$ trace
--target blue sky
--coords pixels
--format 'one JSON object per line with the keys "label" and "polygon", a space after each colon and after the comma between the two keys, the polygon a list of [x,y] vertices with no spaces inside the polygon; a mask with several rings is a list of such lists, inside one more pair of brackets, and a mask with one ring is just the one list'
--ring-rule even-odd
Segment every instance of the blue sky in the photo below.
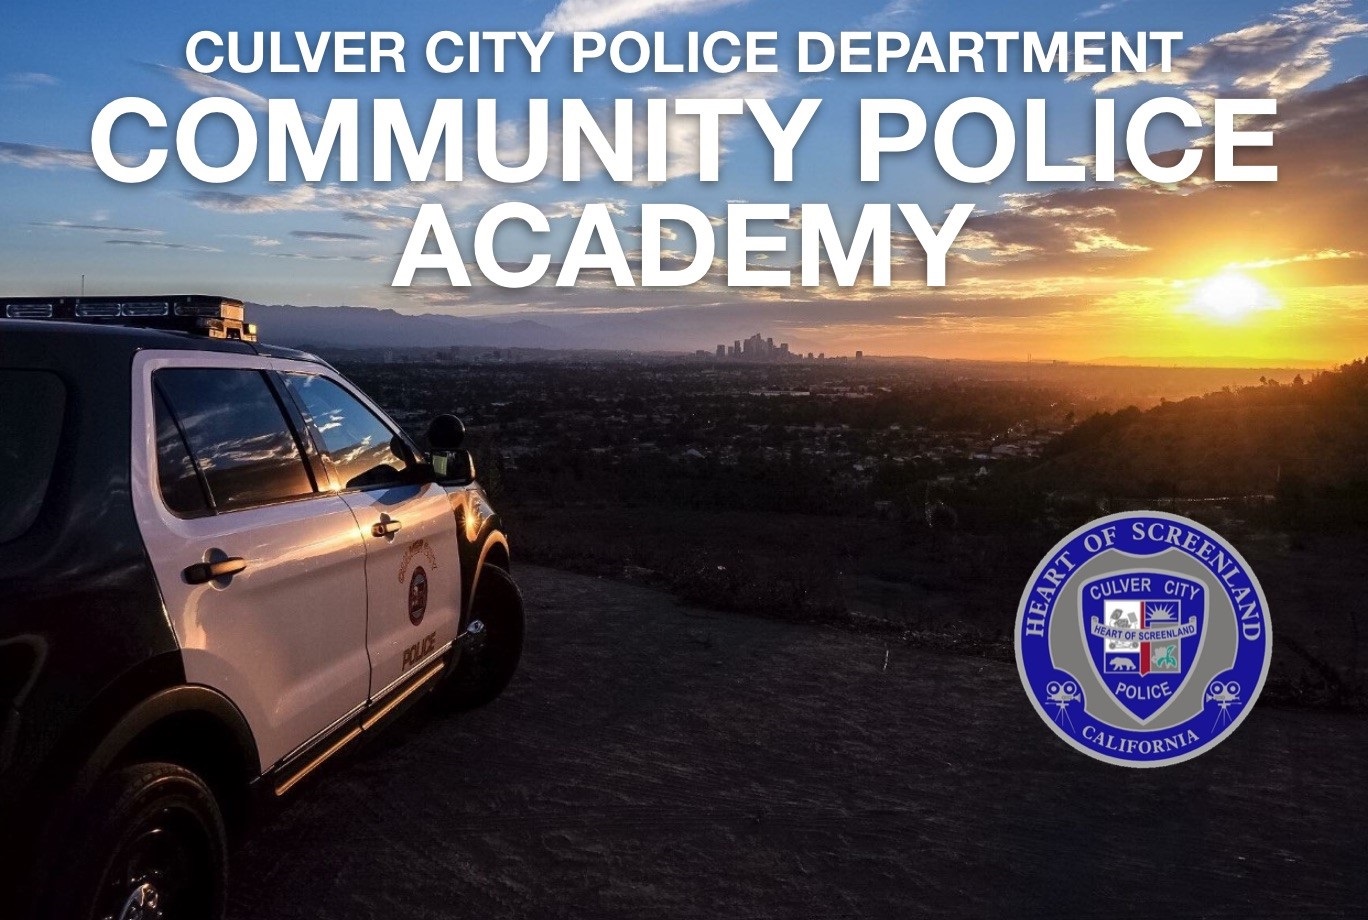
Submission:
{"label": "blue sky", "polygon": [[[564,323],[613,311],[653,314],[663,330],[705,326],[701,348],[764,323],[798,342],[834,350],[849,342],[884,342],[873,351],[957,354],[1015,352],[1031,337],[1058,336],[1040,318],[1074,310],[1078,322],[1064,330],[1072,352],[1110,312],[1127,277],[1155,285],[1197,283],[1177,270],[1159,278],[1152,267],[1117,276],[1120,255],[1143,248],[1110,230],[1097,239],[1119,241],[1104,272],[1114,282],[1077,297],[1069,280],[1098,274],[1086,264],[1056,266],[1043,244],[1008,242],[1011,219],[1040,214],[1043,189],[1026,187],[1018,168],[989,186],[964,187],[942,176],[926,148],[903,160],[877,186],[858,183],[855,147],[858,101],[863,96],[907,96],[933,113],[958,96],[989,95],[1019,115],[1027,97],[1044,97],[1050,107],[1052,157],[1087,154],[1093,101],[1100,93],[1116,98],[1123,114],[1152,95],[1221,92],[1291,99],[1344,84],[1368,70],[1363,4],[1320,0],[1293,6],[1265,2],[1147,3],[1137,1],[1016,3],[963,0],[872,0],[841,5],[811,0],[517,0],[500,4],[269,3],[245,0],[230,5],[45,3],[12,5],[0,43],[0,272],[11,293],[74,293],[84,272],[93,294],[167,290],[219,291],[262,302],[388,306],[411,312],[524,315]],[[824,104],[798,151],[794,183],[774,185],[759,133],[743,124],[728,134],[721,183],[703,185],[687,174],[653,189],[619,186],[600,177],[572,185],[546,179],[521,187],[499,187],[477,180],[415,188],[266,182],[264,152],[249,175],[228,186],[205,186],[187,177],[174,162],[153,182],[124,187],[89,167],[90,127],[101,106],[120,95],[147,96],[174,118],[199,96],[227,92],[248,100],[289,95],[317,114],[335,97],[404,98],[413,118],[438,97],[496,97],[514,125],[526,98],[573,95],[605,108],[612,98],[703,94],[764,95],[785,115],[801,97],[821,97]],[[989,220],[973,259],[952,269],[952,291],[929,293],[908,282],[895,290],[749,295],[706,282],[687,292],[611,291],[589,284],[576,292],[451,290],[436,275],[409,292],[388,287],[418,201],[445,203],[464,244],[483,209],[515,197],[555,213],[552,250],[572,233],[575,206],[598,200],[614,201],[627,228],[642,201],[681,201],[720,216],[729,201],[827,202],[848,218],[865,202],[919,202],[929,214],[971,200]],[[708,76],[615,75],[606,67],[569,79],[567,41],[553,45],[546,72],[435,76],[420,65],[423,41],[436,30],[540,30],[547,23],[588,28],[688,31],[892,29],[944,33],[952,29],[1182,31],[1188,69],[1178,85],[1106,85],[1054,75],[851,75],[810,81],[790,71],[775,77],[739,76],[720,87]],[[201,28],[218,32],[396,30],[407,37],[411,72],[405,75],[215,75],[236,85],[216,86],[184,71],[184,41]],[[1332,240],[1318,249],[1267,253],[1271,260],[1359,248]],[[115,147],[136,150],[151,135],[124,129]],[[206,131],[206,147],[223,149],[224,131]],[[502,249],[516,259],[521,242],[511,234]],[[1155,137],[1176,145],[1184,136],[1172,131]],[[1356,288],[1358,278],[1336,278],[1334,286]],[[1031,246],[1041,258],[1022,270]]]}

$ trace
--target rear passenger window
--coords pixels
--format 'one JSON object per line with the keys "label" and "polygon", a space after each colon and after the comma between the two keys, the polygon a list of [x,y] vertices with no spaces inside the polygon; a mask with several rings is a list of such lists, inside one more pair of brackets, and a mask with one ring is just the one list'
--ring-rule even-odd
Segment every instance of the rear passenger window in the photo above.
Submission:
{"label": "rear passenger window", "polygon": [[314,487],[298,443],[264,374],[255,370],[219,368],[173,368],[157,371],[153,378],[184,433],[186,443],[217,511],[224,511],[294,499],[312,494]]}
{"label": "rear passenger window", "polygon": [[206,514],[211,510],[197,471],[178,427],[159,389],[154,395],[157,456],[157,471],[160,490],[165,504],[174,513],[186,518]]}

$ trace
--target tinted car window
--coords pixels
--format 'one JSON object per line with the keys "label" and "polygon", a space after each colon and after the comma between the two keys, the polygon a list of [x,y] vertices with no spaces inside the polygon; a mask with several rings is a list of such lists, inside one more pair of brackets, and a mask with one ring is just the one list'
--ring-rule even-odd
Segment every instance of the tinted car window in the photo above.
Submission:
{"label": "tinted car window", "polygon": [[66,398],[65,387],[56,375],[44,371],[2,369],[0,373],[0,543],[17,538],[27,531],[36,518],[44,500],[52,473],[63,422]]}
{"label": "tinted car window", "polygon": [[280,406],[263,373],[253,370],[214,368],[176,368],[157,371],[153,378],[180,424],[194,460],[203,476],[216,510],[223,511],[297,498],[313,493],[314,487],[295,437],[288,426]]}
{"label": "tinted car window", "polygon": [[182,516],[194,516],[207,513],[211,510],[189,451],[162,394],[158,391],[154,394],[157,455],[157,470],[160,489],[164,502],[172,512]]}
{"label": "tinted car window", "polygon": [[402,442],[382,420],[338,384],[321,376],[302,374],[284,374],[286,383],[322,440],[321,448],[345,488],[367,488],[404,482],[411,466]]}

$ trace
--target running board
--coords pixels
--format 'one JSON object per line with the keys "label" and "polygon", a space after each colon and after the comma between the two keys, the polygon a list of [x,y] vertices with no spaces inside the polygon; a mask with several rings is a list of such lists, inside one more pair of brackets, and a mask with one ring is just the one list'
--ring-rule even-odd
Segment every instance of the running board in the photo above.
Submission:
{"label": "running board", "polygon": [[281,767],[281,774],[274,787],[275,797],[282,797],[321,766],[363,734],[372,730],[393,714],[420,691],[428,687],[446,669],[447,663],[444,658],[434,662],[400,688],[396,690],[380,705],[362,713],[357,720],[343,726],[328,740],[321,744],[321,750],[297,767],[288,762]]}

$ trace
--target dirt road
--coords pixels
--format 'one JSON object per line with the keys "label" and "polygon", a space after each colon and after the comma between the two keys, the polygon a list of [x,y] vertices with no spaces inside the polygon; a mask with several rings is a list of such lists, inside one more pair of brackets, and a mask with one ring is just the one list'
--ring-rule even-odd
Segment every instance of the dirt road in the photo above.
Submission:
{"label": "dirt road", "polygon": [[874,637],[688,609],[656,591],[525,566],[517,572],[529,601],[529,642],[522,671],[503,700],[462,717],[423,714],[334,767],[257,833],[234,865],[232,920],[612,917],[625,918],[894,917],[1368,917],[1368,719],[1259,707],[1229,741],[1194,761],[1161,770],[1127,770],[1095,762],[1060,743],[1031,710],[1012,666],[910,649]]}

